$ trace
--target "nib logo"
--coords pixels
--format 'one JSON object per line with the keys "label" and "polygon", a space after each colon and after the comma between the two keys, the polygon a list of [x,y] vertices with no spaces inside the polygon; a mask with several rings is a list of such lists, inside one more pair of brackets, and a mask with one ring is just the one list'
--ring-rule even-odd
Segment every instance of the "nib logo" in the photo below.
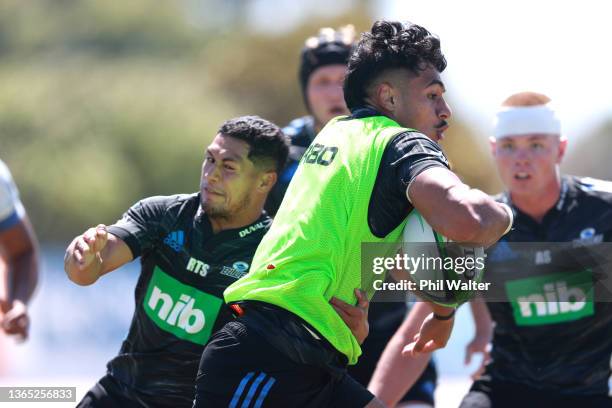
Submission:
{"label": "nib logo", "polygon": [[593,286],[591,272],[587,270],[579,273],[562,273],[518,280],[506,283],[506,289],[512,305],[516,324],[521,326],[540,325],[565,322],[579,319],[594,314],[593,299]]}
{"label": "nib logo", "polygon": [[184,243],[184,231],[180,230],[171,232],[164,238],[163,242],[177,252],[180,252]]}
{"label": "nib logo", "polygon": [[[181,329],[190,334],[197,333],[202,330],[205,324],[205,317],[203,311],[198,309],[193,308],[195,300],[187,295],[182,294],[177,302],[174,302],[170,295],[161,291],[161,289],[155,286],[149,299],[148,305],[151,310],[158,312],[157,316],[171,326],[176,326]],[[157,307],[161,304],[161,307]]]}
{"label": "nib logo", "polygon": [[182,283],[163,271],[159,267],[155,267],[153,275],[150,281],[144,301],[142,306],[150,319],[161,329],[174,335],[179,338],[203,345],[207,342],[223,301],[219,298]]}

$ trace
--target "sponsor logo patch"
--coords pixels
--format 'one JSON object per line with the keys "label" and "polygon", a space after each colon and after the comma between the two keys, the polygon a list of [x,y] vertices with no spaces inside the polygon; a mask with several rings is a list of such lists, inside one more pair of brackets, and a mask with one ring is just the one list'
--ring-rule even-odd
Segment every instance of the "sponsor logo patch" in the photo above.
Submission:
{"label": "sponsor logo patch", "polygon": [[177,231],[172,231],[164,238],[163,242],[167,245],[171,247],[175,252],[180,252],[184,243],[184,231],[181,230]]}
{"label": "sponsor logo patch", "polygon": [[161,329],[174,335],[179,338],[198,344],[204,345],[208,340],[222,304],[223,300],[180,282],[163,271],[160,267],[155,267],[143,304],[144,309],[149,318]]}
{"label": "sponsor logo patch", "polygon": [[506,291],[511,303],[516,324],[520,326],[533,326],[566,322],[576,320],[594,314],[593,298],[593,278],[590,269],[581,272],[569,273],[560,273],[517,280],[506,283]]}

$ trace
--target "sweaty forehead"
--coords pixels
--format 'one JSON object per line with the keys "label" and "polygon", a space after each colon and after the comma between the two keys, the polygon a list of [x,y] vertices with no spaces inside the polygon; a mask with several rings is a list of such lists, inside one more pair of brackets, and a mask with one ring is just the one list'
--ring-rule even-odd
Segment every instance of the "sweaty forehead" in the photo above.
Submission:
{"label": "sweaty forehead", "polygon": [[247,161],[250,148],[247,142],[233,137],[221,134],[217,134],[206,150],[224,160]]}

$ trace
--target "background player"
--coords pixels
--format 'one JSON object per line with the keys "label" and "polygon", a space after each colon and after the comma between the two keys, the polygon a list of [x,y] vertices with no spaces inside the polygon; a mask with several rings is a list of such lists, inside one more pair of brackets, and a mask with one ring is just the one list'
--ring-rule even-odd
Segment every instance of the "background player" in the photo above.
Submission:
{"label": "background player", "polygon": [[593,298],[587,299],[582,306],[567,310],[555,302],[545,303],[547,312],[519,299],[542,294],[547,286],[568,285],[567,290],[580,285],[580,279],[586,279],[586,289],[594,289],[590,272],[571,270],[566,251],[550,245],[538,251],[526,261],[516,261],[503,243],[530,242],[574,242],[577,247],[588,247],[612,240],[612,182],[561,175],[559,166],[565,154],[568,141],[562,134],[560,122],[547,96],[533,92],[522,92],[506,98],[497,116],[491,147],[501,178],[507,191],[496,198],[512,207],[515,214],[515,227],[492,251],[487,267],[490,275],[503,270],[506,264],[521,262],[521,269],[529,271],[532,276],[519,278],[510,274],[503,282],[509,297],[508,302],[478,302],[475,307],[488,309],[495,324],[490,362],[461,404],[462,408],[553,406],[559,408],[580,406],[597,408],[612,407],[612,305],[609,298],[603,300],[602,293],[596,284]]}
{"label": "background player", "polygon": [[[361,39],[350,59],[343,93],[352,117],[332,121],[320,132],[304,155],[271,228],[258,248],[249,274],[226,290],[224,296],[239,317],[214,335],[204,351],[196,384],[196,407],[249,405],[254,400],[256,406],[381,406],[371,393],[346,375],[345,364],[355,364],[360,353],[359,341],[327,303],[333,295],[350,304],[356,303],[355,289],[361,286],[359,250],[362,242],[398,242],[407,213],[415,206],[433,227],[451,239],[488,245],[496,241],[511,225],[512,217],[507,207],[496,203],[483,193],[465,186],[448,168],[448,163],[436,142],[443,137],[451,112],[443,97],[444,87],[439,74],[447,66],[437,39],[421,26],[379,20]],[[434,304],[434,314],[426,318],[414,347],[425,352],[444,346],[452,328],[454,310]],[[415,132],[401,126],[413,126],[424,134]]]}
{"label": "background player", "polygon": [[9,170],[4,162],[0,161],[0,326],[4,333],[15,336],[21,340],[25,340],[28,336],[30,324],[27,305],[36,287],[38,280],[38,242],[24,208],[19,198],[18,191],[14,183]]}
{"label": "background player", "polygon": [[230,284],[247,272],[256,247],[272,221],[263,211],[264,202],[286,160],[289,148],[285,136],[276,125],[257,117],[250,116],[232,119],[223,124],[204,154],[199,193],[146,198],[130,208],[116,224],[110,226],[98,225],[73,240],[66,251],[65,268],[70,279],[79,285],[89,285],[105,274],[140,256],[142,268],[135,292],[136,309],[128,335],[118,355],[108,363],[108,373],[85,396],[79,407],[140,407],[144,406],[191,407],[197,366],[203,347],[212,332],[230,319],[231,315],[222,305],[222,292]]}

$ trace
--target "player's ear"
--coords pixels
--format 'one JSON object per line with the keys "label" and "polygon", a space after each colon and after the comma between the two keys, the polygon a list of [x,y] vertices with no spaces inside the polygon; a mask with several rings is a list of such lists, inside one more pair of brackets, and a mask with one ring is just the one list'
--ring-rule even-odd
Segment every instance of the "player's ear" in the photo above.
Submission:
{"label": "player's ear", "polygon": [[267,172],[262,172],[259,178],[257,189],[263,193],[268,193],[273,187],[275,185],[278,178],[276,171],[265,171]]}
{"label": "player's ear", "polygon": [[389,112],[395,112],[396,108],[396,101],[395,90],[390,83],[386,82],[382,82],[378,84],[375,90],[375,97],[377,101],[379,106],[380,106]]}
{"label": "player's ear", "polygon": [[490,137],[489,138],[489,143],[491,151],[491,153],[494,157],[496,154],[496,138],[492,136]]}
{"label": "player's ear", "polygon": [[568,142],[568,140],[565,136],[561,136],[559,142],[558,152],[557,163],[561,163],[562,160],[565,154]]}

